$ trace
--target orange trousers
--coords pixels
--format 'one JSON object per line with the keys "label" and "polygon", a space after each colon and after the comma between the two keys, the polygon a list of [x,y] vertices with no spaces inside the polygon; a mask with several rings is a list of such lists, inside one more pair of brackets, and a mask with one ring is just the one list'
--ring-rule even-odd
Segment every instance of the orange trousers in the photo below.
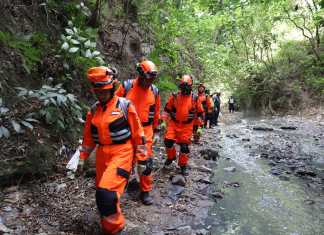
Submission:
{"label": "orange trousers", "polygon": [[190,144],[193,131],[193,122],[187,123],[189,124],[177,123],[172,120],[170,120],[166,131],[165,138],[168,139],[174,140],[177,141],[175,142],[180,144],[181,143]]}
{"label": "orange trousers", "polygon": [[181,123],[177,123],[172,120],[168,123],[168,125],[167,130],[165,135],[165,139],[167,158],[170,160],[174,160],[176,157],[176,150],[174,144],[175,143],[179,144],[180,146],[180,152],[178,161],[178,165],[181,167],[187,165],[189,160],[189,144],[191,143],[191,139],[193,132],[193,122],[186,124]]}
{"label": "orange trousers", "polygon": [[125,225],[125,219],[120,208],[120,197],[124,192],[132,167],[134,152],[133,145],[129,139],[126,144],[118,144],[99,146],[96,152],[96,185],[97,189],[96,194],[96,198],[98,209],[101,215],[101,222],[103,233],[114,234],[123,229]]}
{"label": "orange trousers", "polygon": [[[154,126],[151,125],[143,127],[144,129],[144,133],[146,138],[147,144],[148,157],[151,158],[153,157],[153,149],[152,151],[153,143],[153,135],[154,137],[153,127]],[[153,178],[151,173],[148,175],[140,175],[140,187],[142,192],[148,192],[152,190],[153,186]]]}

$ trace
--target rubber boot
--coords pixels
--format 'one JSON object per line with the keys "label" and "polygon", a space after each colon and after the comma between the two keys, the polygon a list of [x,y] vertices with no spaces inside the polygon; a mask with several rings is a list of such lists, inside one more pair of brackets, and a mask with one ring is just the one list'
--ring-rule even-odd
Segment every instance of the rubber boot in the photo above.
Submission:
{"label": "rubber boot", "polygon": [[154,200],[153,200],[152,196],[150,196],[149,192],[141,192],[140,195],[140,199],[144,205],[152,205]]}

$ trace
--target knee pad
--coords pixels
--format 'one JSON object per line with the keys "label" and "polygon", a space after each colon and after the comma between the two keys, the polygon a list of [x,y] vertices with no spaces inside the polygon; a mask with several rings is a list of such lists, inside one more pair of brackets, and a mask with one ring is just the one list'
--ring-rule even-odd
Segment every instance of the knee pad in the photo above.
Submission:
{"label": "knee pad", "polygon": [[190,153],[189,147],[188,144],[181,143],[179,144],[180,146],[180,152],[183,153],[187,154]]}
{"label": "knee pad", "polygon": [[106,217],[117,213],[117,204],[118,200],[117,193],[114,191],[110,191],[106,189],[98,188],[96,191],[96,198],[97,206],[101,216],[105,216]]}
{"label": "knee pad", "polygon": [[170,139],[166,139],[165,138],[164,143],[167,149],[168,148],[172,148],[175,142],[175,141]]}

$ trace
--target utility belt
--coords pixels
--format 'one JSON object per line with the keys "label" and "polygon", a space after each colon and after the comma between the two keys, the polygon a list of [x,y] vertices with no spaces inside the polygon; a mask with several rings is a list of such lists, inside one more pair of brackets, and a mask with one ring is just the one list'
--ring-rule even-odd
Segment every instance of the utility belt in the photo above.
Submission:
{"label": "utility belt", "polygon": [[122,144],[126,144],[128,140],[127,138],[126,140],[122,140],[117,142],[113,142],[108,144],[104,144],[97,142],[96,143],[97,145],[101,147],[106,146],[117,145]]}
{"label": "utility belt", "polygon": [[146,122],[141,122],[142,126],[144,127],[149,126],[153,124],[153,121],[150,121],[150,120]]}
{"label": "utility belt", "polygon": [[180,121],[174,118],[171,119],[171,120],[178,124],[189,124],[194,121],[192,120],[194,119],[189,119],[185,121]]}

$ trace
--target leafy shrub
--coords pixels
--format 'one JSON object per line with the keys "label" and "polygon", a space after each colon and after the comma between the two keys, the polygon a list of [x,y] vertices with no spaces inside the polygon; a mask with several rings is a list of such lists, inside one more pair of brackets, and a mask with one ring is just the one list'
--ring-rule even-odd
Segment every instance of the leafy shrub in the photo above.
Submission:
{"label": "leafy shrub", "polygon": [[173,81],[172,83],[172,78],[168,76],[164,75],[163,75],[159,77],[159,81],[157,85],[158,88],[162,91],[173,91],[177,90],[177,87],[175,83]]}
{"label": "leafy shrub", "polygon": [[103,65],[105,62],[102,57],[100,52],[96,50],[96,41],[95,43],[97,32],[89,28],[85,30],[81,30],[73,25],[72,21],[69,21],[69,27],[65,28],[66,33],[61,35],[61,51],[68,65],[72,65],[77,71],[81,71],[83,75],[87,69],[94,66]]}
{"label": "leafy shrub", "polygon": [[37,32],[29,36],[27,36],[23,38],[19,38],[10,34],[10,33],[0,31],[0,42],[12,48],[16,49],[21,53],[23,61],[23,65],[28,73],[30,73],[41,60],[43,54],[44,48],[46,48],[48,44],[48,41],[45,35]]}
{"label": "leafy shrub", "polygon": [[58,132],[63,131],[67,129],[72,130],[76,123],[82,122],[81,108],[78,104],[76,97],[72,94],[66,92],[66,90],[62,88],[62,84],[59,84],[54,87],[43,85],[41,89],[37,90],[28,90],[24,88],[20,87],[16,88],[19,90],[18,96],[26,99],[29,98],[34,98],[38,99],[41,103],[41,108],[36,114],[37,117],[43,119],[45,123],[54,127]]}
{"label": "leafy shrub", "polygon": [[[12,117],[9,115],[10,111],[9,108],[5,107],[5,106],[1,97],[0,100],[0,119],[1,123],[11,123],[13,130],[17,133],[24,133],[26,128],[27,129],[33,130],[34,127],[32,123],[37,122],[39,122],[37,120],[30,117],[30,115],[26,115],[23,119],[19,119]],[[4,124],[0,124],[0,138],[5,137],[5,138],[9,138],[11,134],[10,133],[9,129]]]}

